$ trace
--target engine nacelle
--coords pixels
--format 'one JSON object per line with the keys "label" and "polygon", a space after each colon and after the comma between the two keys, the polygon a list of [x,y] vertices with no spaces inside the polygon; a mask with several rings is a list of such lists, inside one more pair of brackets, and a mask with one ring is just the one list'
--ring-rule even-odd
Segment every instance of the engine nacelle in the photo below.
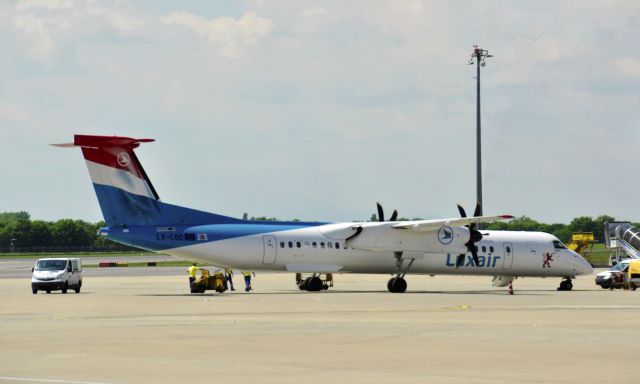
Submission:
{"label": "engine nacelle", "polygon": [[347,241],[347,245],[353,248],[360,249],[386,251],[413,251],[429,253],[445,253],[458,254],[467,252],[467,248],[465,244],[469,241],[470,232],[468,228],[457,226],[443,226],[436,230],[420,232],[409,229],[399,228],[393,228],[394,223],[380,222],[382,223],[368,223],[362,226],[362,230],[352,238]]}

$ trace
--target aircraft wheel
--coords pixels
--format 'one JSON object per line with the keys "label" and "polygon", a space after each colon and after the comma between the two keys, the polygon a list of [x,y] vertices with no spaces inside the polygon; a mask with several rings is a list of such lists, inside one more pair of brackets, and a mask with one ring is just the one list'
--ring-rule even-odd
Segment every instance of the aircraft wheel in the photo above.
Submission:
{"label": "aircraft wheel", "polygon": [[390,279],[387,285],[389,292],[396,293],[402,293],[406,291],[407,285],[406,280],[404,280],[404,278],[399,277],[395,277]]}
{"label": "aircraft wheel", "polygon": [[310,286],[312,278],[313,277],[307,277],[300,286],[300,290],[305,290],[310,291]]}
{"label": "aircraft wheel", "polygon": [[323,284],[322,280],[318,277],[310,277],[306,284],[307,286],[307,290],[310,291],[318,291],[322,290],[323,286]]}

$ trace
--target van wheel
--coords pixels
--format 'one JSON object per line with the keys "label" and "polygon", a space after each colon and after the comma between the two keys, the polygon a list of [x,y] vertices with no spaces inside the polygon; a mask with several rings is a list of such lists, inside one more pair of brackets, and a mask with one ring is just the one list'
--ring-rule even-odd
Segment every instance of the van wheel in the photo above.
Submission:
{"label": "van wheel", "polygon": [[32,293],[35,294],[37,294],[38,290],[36,289],[32,289]]}
{"label": "van wheel", "polygon": [[81,287],[79,286],[74,289],[76,294],[80,293]]}
{"label": "van wheel", "polygon": [[50,294],[51,292],[50,288],[49,290],[48,288],[46,291],[47,294]]}
{"label": "van wheel", "polygon": [[68,283],[65,283],[65,284],[61,290],[62,293],[65,294],[67,293],[68,287]]}
{"label": "van wheel", "polygon": [[634,283],[630,283],[629,286],[629,288],[633,291],[635,291],[637,288],[635,284]]}

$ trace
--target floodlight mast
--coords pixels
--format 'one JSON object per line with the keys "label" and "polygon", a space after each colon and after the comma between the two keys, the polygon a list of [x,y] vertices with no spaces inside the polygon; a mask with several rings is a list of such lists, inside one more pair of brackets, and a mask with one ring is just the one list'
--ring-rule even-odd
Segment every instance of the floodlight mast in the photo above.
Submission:
{"label": "floodlight mast", "polygon": [[477,68],[477,103],[476,107],[477,127],[477,141],[476,145],[477,159],[476,166],[477,164],[477,201],[480,205],[479,215],[483,215],[482,185],[481,140],[481,125],[480,80],[480,66],[484,67],[486,64],[486,58],[494,57],[489,54],[488,50],[481,49],[478,45],[474,45],[474,49],[468,64],[471,65],[476,64]]}

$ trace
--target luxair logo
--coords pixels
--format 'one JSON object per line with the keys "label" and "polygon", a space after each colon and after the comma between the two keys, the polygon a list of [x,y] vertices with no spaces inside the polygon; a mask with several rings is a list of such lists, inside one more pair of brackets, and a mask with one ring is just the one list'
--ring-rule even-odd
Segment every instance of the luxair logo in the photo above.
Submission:
{"label": "luxair logo", "polygon": [[453,231],[450,227],[446,226],[444,226],[439,229],[438,234],[438,239],[441,243],[445,245],[450,244],[453,240]]}
{"label": "luxair logo", "polygon": [[117,155],[117,161],[119,165],[125,167],[129,166],[130,162],[130,157],[127,152],[122,152]]}

